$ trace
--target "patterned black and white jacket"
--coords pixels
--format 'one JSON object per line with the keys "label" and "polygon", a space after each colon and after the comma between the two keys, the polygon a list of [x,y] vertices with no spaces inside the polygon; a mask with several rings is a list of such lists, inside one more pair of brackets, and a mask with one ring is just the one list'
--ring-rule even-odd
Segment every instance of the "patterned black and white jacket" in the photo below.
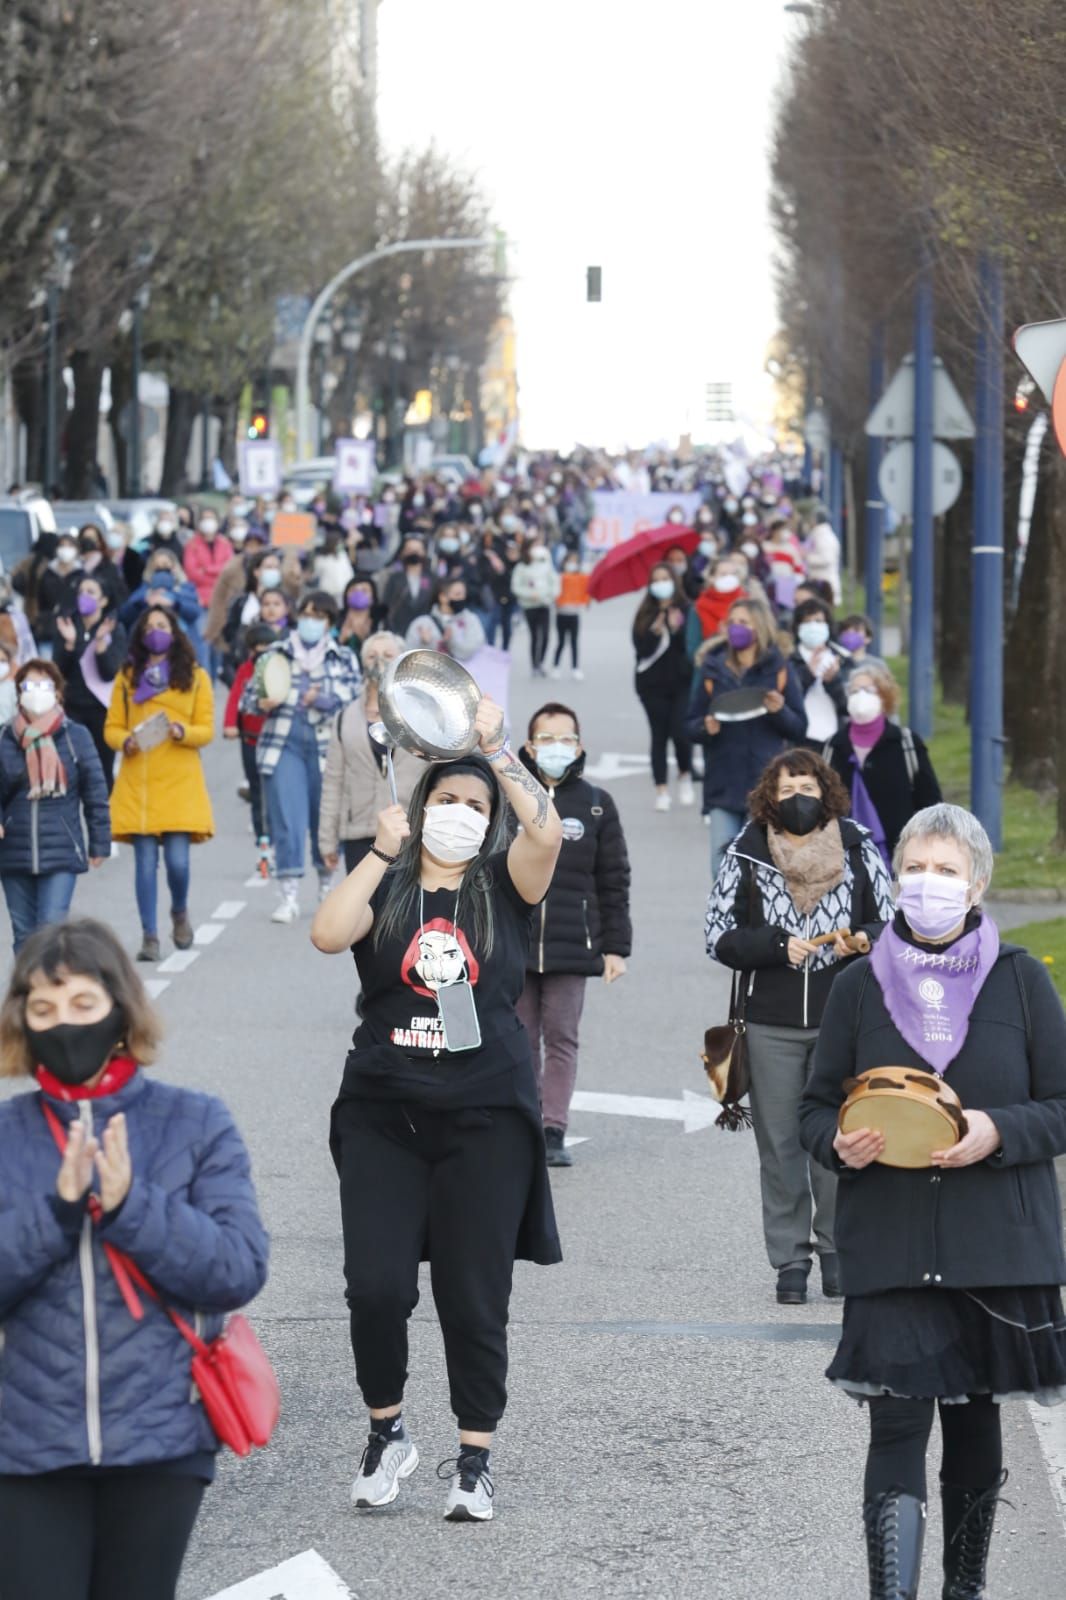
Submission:
{"label": "patterned black and white jacket", "polygon": [[808,939],[842,928],[866,932],[872,942],[893,914],[888,875],[870,832],[849,819],[840,820],[839,825],[845,850],[845,872],[841,884],[826,894],[808,916],[797,911],[783,876],[770,857],[765,826],[750,821],[728,850],[709,898],[704,930],[709,957],[744,974],[745,1011],[748,1022],[800,1028],[818,1028],[834,977],[848,962],[836,956],[829,945],[818,948],[799,968],[789,964],[787,947],[790,935]]}

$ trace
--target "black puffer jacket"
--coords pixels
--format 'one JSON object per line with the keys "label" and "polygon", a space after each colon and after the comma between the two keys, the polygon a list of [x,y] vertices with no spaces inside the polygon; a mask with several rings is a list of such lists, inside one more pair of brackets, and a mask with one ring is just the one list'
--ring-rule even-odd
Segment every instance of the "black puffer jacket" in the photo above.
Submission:
{"label": "black puffer jacket", "polygon": [[[536,972],[594,976],[602,975],[605,953],[628,957],[631,951],[632,933],[629,906],[630,868],[624,835],[616,806],[609,794],[582,778],[586,758],[582,753],[557,785],[548,787],[563,823],[563,844],[548,894],[535,913],[528,968]],[[520,750],[521,760],[541,781],[545,781],[525,747]]]}

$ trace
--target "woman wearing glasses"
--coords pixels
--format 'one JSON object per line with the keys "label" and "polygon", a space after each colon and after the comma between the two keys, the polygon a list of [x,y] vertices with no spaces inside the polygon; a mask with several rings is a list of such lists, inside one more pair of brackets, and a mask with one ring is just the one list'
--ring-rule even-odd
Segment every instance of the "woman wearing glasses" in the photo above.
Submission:
{"label": "woman wearing glasses", "polygon": [[536,909],[524,990],[517,1010],[530,1038],[539,1088],[549,1166],[571,1166],[572,1158],[564,1143],[569,1110],[577,1076],[579,1029],[588,978],[601,976],[608,985],[625,972],[632,940],[629,900],[630,872],[626,844],[616,806],[608,794],[582,777],[585,759],[577,716],[568,706],[549,702],[532,715],[521,759],[549,793],[562,820],[563,845],[548,893]]}

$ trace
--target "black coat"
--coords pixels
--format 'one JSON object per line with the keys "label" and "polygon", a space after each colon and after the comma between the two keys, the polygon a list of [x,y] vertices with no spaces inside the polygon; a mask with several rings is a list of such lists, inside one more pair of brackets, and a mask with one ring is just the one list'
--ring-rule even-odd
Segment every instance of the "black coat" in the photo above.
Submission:
{"label": "black coat", "polygon": [[[633,943],[629,904],[630,866],[620,818],[611,796],[582,777],[585,759],[582,754],[552,791],[555,806],[563,822],[563,843],[548,893],[535,912],[528,968],[534,972],[597,976],[604,971],[604,953],[628,957]],[[544,781],[524,747],[519,754],[526,767]]]}
{"label": "black coat", "polygon": [[[942,794],[925,745],[919,736],[911,732],[917,765],[913,786],[909,777],[903,743],[903,731],[897,724],[886,722],[882,735],[868,752],[861,770],[862,778],[882,825],[889,854],[893,852],[903,826],[917,811],[942,801]],[[823,753],[851,794],[856,770],[848,729],[844,726],[831,740]]]}
{"label": "black coat", "polygon": [[[805,739],[806,717],[796,675],[774,646],[739,675],[732,668],[727,644],[709,650],[694,674],[686,715],[685,736],[702,744],[705,752],[703,797],[705,811],[718,807],[745,814],[749,796],[769,761],[789,746]],[[714,736],[706,732],[705,718],[712,713],[714,696],[742,688],[755,688],[781,691],[785,703],[779,712],[740,722],[723,722]]]}
{"label": "black coat", "polygon": [[965,1108],[987,1110],[1001,1134],[1002,1147],[988,1160],[958,1169],[898,1169],[875,1163],[860,1171],[843,1167],[832,1148],[846,1078],[886,1064],[929,1068],[896,1030],[865,957],[840,975],[830,994],[808,1084],[800,1105],[801,1144],[823,1165],[840,1174],[835,1231],[845,1293],[855,1295],[931,1285],[967,1289],[1058,1284],[1066,1280],[1060,1199],[1053,1161],[1066,1151],[1066,1018],[1045,967],[1027,953],[1005,943],[977,998],[964,1046],[944,1076]]}
{"label": "black coat", "polygon": [[414,619],[428,614],[432,606],[433,582],[427,575],[421,577],[417,596],[412,599],[405,568],[401,568],[387,575],[380,595],[387,614],[387,625],[389,629],[403,636]]}
{"label": "black coat", "polygon": [[662,634],[654,632],[650,626],[640,628],[634,623],[632,635],[636,658],[635,686],[638,694],[687,696],[691,673],[685,643],[685,625],[689,607],[685,605],[678,607],[682,614],[681,625],[669,637],[666,648],[662,649]]}
{"label": "black coat", "polygon": [[[76,614],[73,618],[76,634],[75,644],[71,648],[57,634],[54,663],[65,678],[64,704],[77,721],[80,713],[88,712],[93,717],[103,709],[101,703],[85,683],[80,666],[80,659],[91,644],[106,617],[87,631],[80,616]],[[96,657],[96,663],[101,679],[112,684],[126,658],[128,641],[126,631],[121,622],[115,622],[109,643]]]}

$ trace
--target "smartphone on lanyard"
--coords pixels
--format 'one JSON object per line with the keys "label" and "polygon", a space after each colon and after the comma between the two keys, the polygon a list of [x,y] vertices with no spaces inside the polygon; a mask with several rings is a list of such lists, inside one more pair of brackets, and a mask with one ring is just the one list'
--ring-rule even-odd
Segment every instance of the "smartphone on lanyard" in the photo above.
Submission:
{"label": "smartphone on lanyard", "polygon": [[452,1053],[474,1050],[480,1047],[482,1041],[479,1021],[472,987],[467,978],[439,988],[436,995],[446,1051]]}

